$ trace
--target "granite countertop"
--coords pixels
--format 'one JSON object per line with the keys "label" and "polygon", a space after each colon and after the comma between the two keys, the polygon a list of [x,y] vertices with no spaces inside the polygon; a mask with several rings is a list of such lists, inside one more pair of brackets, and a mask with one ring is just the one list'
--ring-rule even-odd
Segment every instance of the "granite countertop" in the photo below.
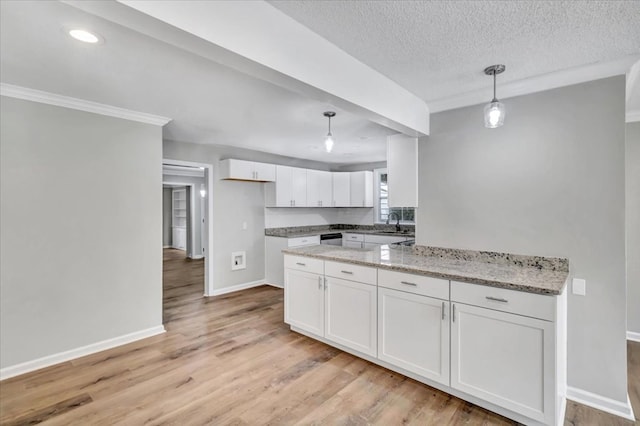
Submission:
{"label": "granite countertop", "polygon": [[[327,234],[340,233],[349,233],[366,234],[390,236],[401,236],[411,238],[415,238],[415,232],[413,227],[409,227],[401,224],[402,232],[395,232],[395,225],[362,226],[354,225],[350,227],[347,225],[337,225],[339,227],[334,227],[335,225],[328,225],[326,226],[292,227],[286,228],[265,228],[265,235],[284,238],[290,238],[303,237]],[[394,231],[392,234],[388,231]]]}
{"label": "granite countertop", "polygon": [[490,252],[478,252],[463,250],[432,248],[423,246],[409,247],[391,247],[386,244],[371,250],[347,248],[327,245],[318,245],[298,248],[284,249],[283,253],[375,267],[379,268],[483,285],[547,295],[559,295],[563,291],[569,272],[567,259],[515,255]]}

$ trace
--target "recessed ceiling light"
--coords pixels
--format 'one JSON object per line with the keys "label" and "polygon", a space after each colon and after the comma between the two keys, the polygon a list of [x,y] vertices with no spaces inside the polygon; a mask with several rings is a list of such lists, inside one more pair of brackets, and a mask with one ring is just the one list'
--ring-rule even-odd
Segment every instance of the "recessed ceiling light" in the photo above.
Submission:
{"label": "recessed ceiling light", "polygon": [[70,36],[77,40],[88,43],[94,44],[100,42],[101,38],[97,35],[88,31],[80,29],[72,29],[68,31]]}

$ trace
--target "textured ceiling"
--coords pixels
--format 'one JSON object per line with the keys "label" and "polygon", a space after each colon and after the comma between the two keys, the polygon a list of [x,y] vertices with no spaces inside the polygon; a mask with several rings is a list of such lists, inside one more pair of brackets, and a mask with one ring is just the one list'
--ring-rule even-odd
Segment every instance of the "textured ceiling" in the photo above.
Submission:
{"label": "textured ceiling", "polygon": [[486,66],[497,63],[506,64],[507,69],[498,82],[516,81],[556,71],[598,62],[604,62],[640,52],[640,1],[395,1],[277,0],[270,3],[356,58],[390,78],[428,102],[442,99],[490,86],[492,81],[481,72]]}
{"label": "textured ceiling", "polygon": [[[61,3],[48,1],[0,2],[0,75],[3,82],[167,117],[174,119],[164,129],[165,138],[189,142],[236,146],[293,157],[338,164],[349,164],[382,161],[386,160],[386,136],[397,132],[342,111],[324,102],[319,102],[243,74]],[[87,27],[103,36],[106,43],[97,46],[80,43],[66,35],[62,27]],[[323,143],[328,123],[321,113],[329,109],[339,112],[331,123],[336,143],[333,154],[326,154]]]}

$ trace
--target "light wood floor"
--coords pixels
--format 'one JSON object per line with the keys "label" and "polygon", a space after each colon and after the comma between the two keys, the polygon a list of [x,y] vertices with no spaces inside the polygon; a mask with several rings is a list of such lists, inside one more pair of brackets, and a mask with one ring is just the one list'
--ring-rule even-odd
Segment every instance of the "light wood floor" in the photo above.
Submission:
{"label": "light wood floor", "polygon": [[[246,425],[277,424],[482,425],[513,425],[509,420],[385,369],[293,332],[283,322],[283,290],[266,286],[208,299],[203,298],[203,262],[184,260],[183,252],[167,249],[165,253],[164,276],[164,319],[167,333],[0,382],[0,424],[7,425],[50,424],[54,425],[169,424],[183,425],[222,424]],[[634,423],[569,402],[565,425],[630,425]],[[629,389],[636,413],[640,413],[640,344],[629,343],[630,384]]]}

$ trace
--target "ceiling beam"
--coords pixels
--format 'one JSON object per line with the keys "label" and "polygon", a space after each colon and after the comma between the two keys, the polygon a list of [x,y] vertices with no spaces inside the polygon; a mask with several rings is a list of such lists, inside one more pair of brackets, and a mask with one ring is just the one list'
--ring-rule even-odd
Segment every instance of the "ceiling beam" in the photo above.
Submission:
{"label": "ceiling beam", "polygon": [[71,0],[64,3],[234,69],[254,77],[336,107],[410,136],[418,137],[429,134],[429,109],[425,102],[396,83],[359,61],[269,4],[261,1],[225,1],[193,2],[171,1],[127,1],[89,2]]}

